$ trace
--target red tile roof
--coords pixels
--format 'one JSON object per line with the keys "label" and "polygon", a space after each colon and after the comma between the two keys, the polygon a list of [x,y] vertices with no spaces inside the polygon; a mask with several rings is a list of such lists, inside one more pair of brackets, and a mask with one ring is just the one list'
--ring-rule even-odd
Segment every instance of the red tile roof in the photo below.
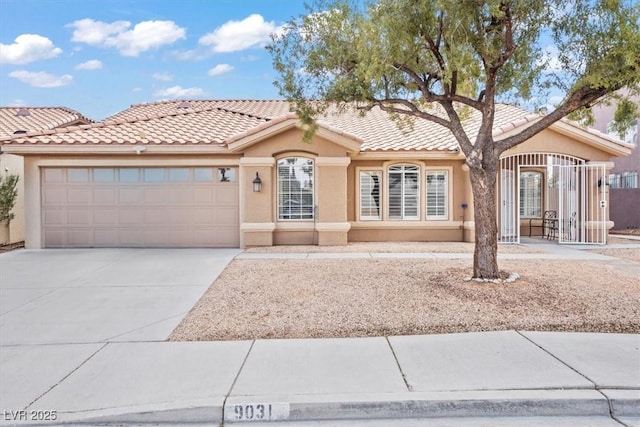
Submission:
{"label": "red tile roof", "polygon": [[74,110],[64,107],[0,107],[0,138],[7,137],[11,137],[17,132],[25,131],[30,132],[39,132],[71,125],[93,123],[93,121]]}
{"label": "red tile roof", "polygon": [[[291,117],[290,104],[282,100],[174,100],[134,105],[102,122],[92,124],[47,130],[36,129],[25,136],[0,136],[0,141],[13,144],[65,144],[110,145],[137,144],[160,145],[189,145],[202,144],[223,149],[229,143]],[[319,125],[362,142],[360,152],[455,151],[459,148],[456,140],[446,128],[426,120],[414,119],[409,126],[399,127],[398,121],[379,109],[375,108],[364,116],[352,111],[328,113],[319,120]],[[537,119],[538,115],[512,105],[498,104],[496,108],[494,135],[498,135]],[[469,135],[475,134],[480,126],[480,113],[473,111],[463,123]],[[608,140],[616,141],[598,132],[567,120],[562,121],[570,125]]]}

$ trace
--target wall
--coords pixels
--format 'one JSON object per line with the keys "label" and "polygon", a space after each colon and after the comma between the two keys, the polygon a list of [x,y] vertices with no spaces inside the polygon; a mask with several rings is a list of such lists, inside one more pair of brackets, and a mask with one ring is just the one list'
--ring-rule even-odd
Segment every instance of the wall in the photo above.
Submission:
{"label": "wall", "polygon": [[[640,228],[640,188],[611,188],[609,193],[610,203],[610,218],[614,223],[614,229]],[[622,175],[625,172],[636,172],[640,177],[640,121],[639,119],[635,131],[636,136],[634,143],[635,147],[629,156],[614,159],[614,166],[609,173]],[[616,106],[615,103],[610,105],[600,105],[593,108],[595,122],[593,127],[603,133],[607,133],[607,126],[614,116]],[[631,99],[640,104],[640,95]]]}

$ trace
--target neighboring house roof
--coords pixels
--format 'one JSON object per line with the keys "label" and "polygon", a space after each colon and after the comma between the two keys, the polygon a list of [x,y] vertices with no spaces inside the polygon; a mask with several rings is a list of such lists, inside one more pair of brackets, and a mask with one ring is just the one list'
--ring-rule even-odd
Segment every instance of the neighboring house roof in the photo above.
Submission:
{"label": "neighboring house roof", "polygon": [[73,125],[93,123],[93,121],[74,110],[64,107],[0,107],[0,138],[9,137],[13,137],[17,132],[21,133],[28,132],[41,132],[47,130]]}
{"label": "neighboring house roof", "polygon": [[[65,145],[74,144],[97,145],[128,145],[132,144],[155,145],[203,145],[223,151],[229,144],[238,145],[237,141],[268,132],[269,127],[283,129],[283,122],[291,124],[293,116],[290,112],[290,103],[282,100],[175,100],[135,105],[101,122],[40,132],[31,132],[24,136],[0,137],[1,142],[22,145]],[[398,121],[378,108],[374,108],[364,116],[354,111],[328,112],[317,121],[320,127],[330,132],[361,143],[359,152],[458,152],[458,145],[453,135],[444,127],[426,120],[416,119],[406,126],[398,127]],[[498,138],[518,129],[529,125],[543,117],[515,106],[506,104],[497,104],[494,125],[494,136]],[[570,135],[591,144],[599,144],[615,153],[623,154],[629,147],[620,141],[571,121],[564,119],[551,126],[556,130]],[[480,113],[472,109],[463,122],[469,135],[475,134],[480,126]]]}

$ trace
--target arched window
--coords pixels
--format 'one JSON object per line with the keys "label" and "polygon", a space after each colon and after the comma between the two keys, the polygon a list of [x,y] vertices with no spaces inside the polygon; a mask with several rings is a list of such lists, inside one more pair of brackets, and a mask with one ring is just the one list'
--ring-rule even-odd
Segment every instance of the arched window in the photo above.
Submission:
{"label": "arched window", "polygon": [[277,165],[277,193],[278,220],[310,220],[314,218],[314,194],[313,190],[314,180],[314,165],[312,159],[301,157],[289,157],[278,160]]}
{"label": "arched window", "polygon": [[414,165],[393,165],[388,168],[388,178],[387,182],[388,194],[388,219],[393,220],[420,220],[419,199],[419,167]]}

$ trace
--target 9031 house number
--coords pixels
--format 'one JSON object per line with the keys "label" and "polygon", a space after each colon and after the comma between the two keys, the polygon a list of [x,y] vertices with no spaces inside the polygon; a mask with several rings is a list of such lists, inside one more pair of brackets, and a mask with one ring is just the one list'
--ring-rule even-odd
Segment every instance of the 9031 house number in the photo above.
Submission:
{"label": "9031 house number", "polygon": [[249,404],[233,404],[233,413],[230,417],[237,421],[259,421],[282,420],[289,418],[289,405],[282,403],[269,404],[263,403],[253,403]]}

